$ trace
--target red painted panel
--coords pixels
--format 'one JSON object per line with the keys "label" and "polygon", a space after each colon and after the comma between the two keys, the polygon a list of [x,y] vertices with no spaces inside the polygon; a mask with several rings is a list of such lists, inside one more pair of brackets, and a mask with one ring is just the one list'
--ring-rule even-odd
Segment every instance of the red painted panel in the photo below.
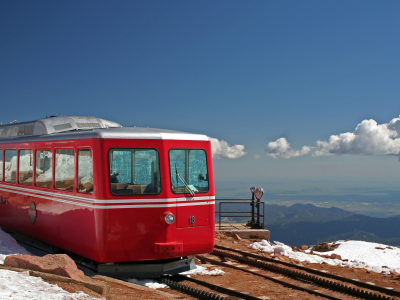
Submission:
{"label": "red painted panel", "polygon": [[177,228],[195,227],[200,226],[205,226],[210,224],[210,211],[209,206],[211,206],[207,203],[203,205],[187,206],[183,206],[177,207]]}

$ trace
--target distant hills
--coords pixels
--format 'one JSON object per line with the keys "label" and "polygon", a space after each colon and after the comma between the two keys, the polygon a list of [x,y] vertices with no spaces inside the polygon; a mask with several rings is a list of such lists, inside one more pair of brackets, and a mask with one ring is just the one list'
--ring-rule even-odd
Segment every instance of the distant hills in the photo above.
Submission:
{"label": "distant hills", "polygon": [[335,220],[345,218],[355,214],[338,208],[321,208],[311,204],[295,204],[289,207],[278,205],[265,205],[265,224],[282,224],[305,221],[310,222],[321,222]]}
{"label": "distant hills", "polygon": [[[400,215],[386,218],[381,218],[371,217],[346,211],[338,208],[323,208],[317,207],[311,204],[295,204],[289,207],[277,205],[265,205],[265,228],[271,231],[271,241],[279,241],[291,246],[310,245],[314,245],[321,242],[350,239],[371,242],[382,243],[395,246],[400,246]],[[249,218],[229,218],[231,222],[246,223]],[[243,207],[233,205],[230,211],[243,211]]]}
{"label": "distant hills", "polygon": [[[381,243],[395,246],[400,245],[400,215],[386,218],[376,218],[344,211],[336,208],[319,208],[310,204],[306,205],[296,204],[290,207],[282,207],[275,205],[266,215],[266,221],[265,226],[271,233],[271,240],[279,241],[292,246],[309,245],[313,245],[322,242],[349,239]],[[275,212],[280,214],[274,217],[270,215]],[[269,207],[270,206],[266,206],[266,211]],[[307,221],[307,213],[309,218]]]}

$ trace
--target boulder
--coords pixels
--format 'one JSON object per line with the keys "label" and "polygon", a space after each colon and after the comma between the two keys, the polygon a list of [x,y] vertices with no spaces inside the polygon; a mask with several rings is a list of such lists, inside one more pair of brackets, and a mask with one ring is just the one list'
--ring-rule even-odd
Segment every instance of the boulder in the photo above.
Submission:
{"label": "boulder", "polygon": [[320,243],[312,247],[313,252],[314,251],[321,252],[331,251],[337,248],[340,244],[331,244],[331,245],[327,242],[322,242],[324,243]]}
{"label": "boulder", "polygon": [[332,253],[330,256],[331,259],[337,259],[342,260],[341,256],[338,254]]}
{"label": "boulder", "polygon": [[323,242],[318,244],[313,247],[313,250],[319,252],[323,252],[330,251],[328,242]]}
{"label": "boulder", "polygon": [[7,256],[4,262],[4,265],[19,268],[26,269],[68,277],[77,280],[83,280],[85,276],[83,272],[77,268],[75,263],[68,255],[62,254],[53,255],[49,254],[42,257],[33,256],[29,255],[13,255]]}

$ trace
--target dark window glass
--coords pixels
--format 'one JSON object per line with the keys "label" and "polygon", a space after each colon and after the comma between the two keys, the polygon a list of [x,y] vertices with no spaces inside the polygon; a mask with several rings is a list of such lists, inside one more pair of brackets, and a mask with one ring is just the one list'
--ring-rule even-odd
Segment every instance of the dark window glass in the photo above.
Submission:
{"label": "dark window glass", "polygon": [[65,149],[57,149],[55,157],[55,186],[57,189],[66,190],[72,191],[74,189],[75,177],[75,158],[73,149],[68,149],[69,151]]}
{"label": "dark window glass", "polygon": [[207,165],[206,154],[205,150],[185,149],[180,150],[170,150],[169,154],[170,164],[170,169],[172,189],[173,193],[190,193],[191,189],[194,193],[201,192],[207,192],[209,189],[208,170]]}
{"label": "dark window glass", "polygon": [[19,153],[19,184],[26,185],[32,185],[33,181],[33,151],[31,150],[20,150]]}
{"label": "dark window glass", "polygon": [[89,149],[81,149],[79,150],[78,151],[78,184],[79,192],[90,193],[94,192],[93,191],[93,166],[92,151]]}
{"label": "dark window glass", "polygon": [[159,165],[159,154],[157,150],[153,149],[116,149],[110,151],[110,175],[111,189],[112,193],[118,195],[141,194],[158,194],[161,190],[161,179]]}
{"label": "dark window glass", "polygon": [[39,187],[42,187],[51,188],[52,182],[52,154],[51,150],[37,150],[36,153],[36,174],[35,185]]}
{"label": "dark window glass", "polygon": [[0,181],[3,181],[3,153],[1,149],[0,152]]}
{"label": "dark window glass", "polygon": [[14,183],[16,183],[17,163],[17,151],[15,150],[6,150],[5,153],[5,182]]}

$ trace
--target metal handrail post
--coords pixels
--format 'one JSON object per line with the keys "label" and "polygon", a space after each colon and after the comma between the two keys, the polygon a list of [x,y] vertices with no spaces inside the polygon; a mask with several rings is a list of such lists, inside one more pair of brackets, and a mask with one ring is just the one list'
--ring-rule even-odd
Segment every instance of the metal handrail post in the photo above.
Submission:
{"label": "metal handrail post", "polygon": [[219,205],[219,230],[221,230],[221,211],[222,213],[221,208],[221,203],[222,203],[220,200]]}
{"label": "metal handrail post", "polygon": [[263,220],[262,227],[264,230],[265,226],[265,204],[266,203],[262,202],[263,206]]}
{"label": "metal handrail post", "polygon": [[257,205],[256,203],[257,211],[257,219],[256,224],[259,225],[260,225],[260,200],[257,200]]}

